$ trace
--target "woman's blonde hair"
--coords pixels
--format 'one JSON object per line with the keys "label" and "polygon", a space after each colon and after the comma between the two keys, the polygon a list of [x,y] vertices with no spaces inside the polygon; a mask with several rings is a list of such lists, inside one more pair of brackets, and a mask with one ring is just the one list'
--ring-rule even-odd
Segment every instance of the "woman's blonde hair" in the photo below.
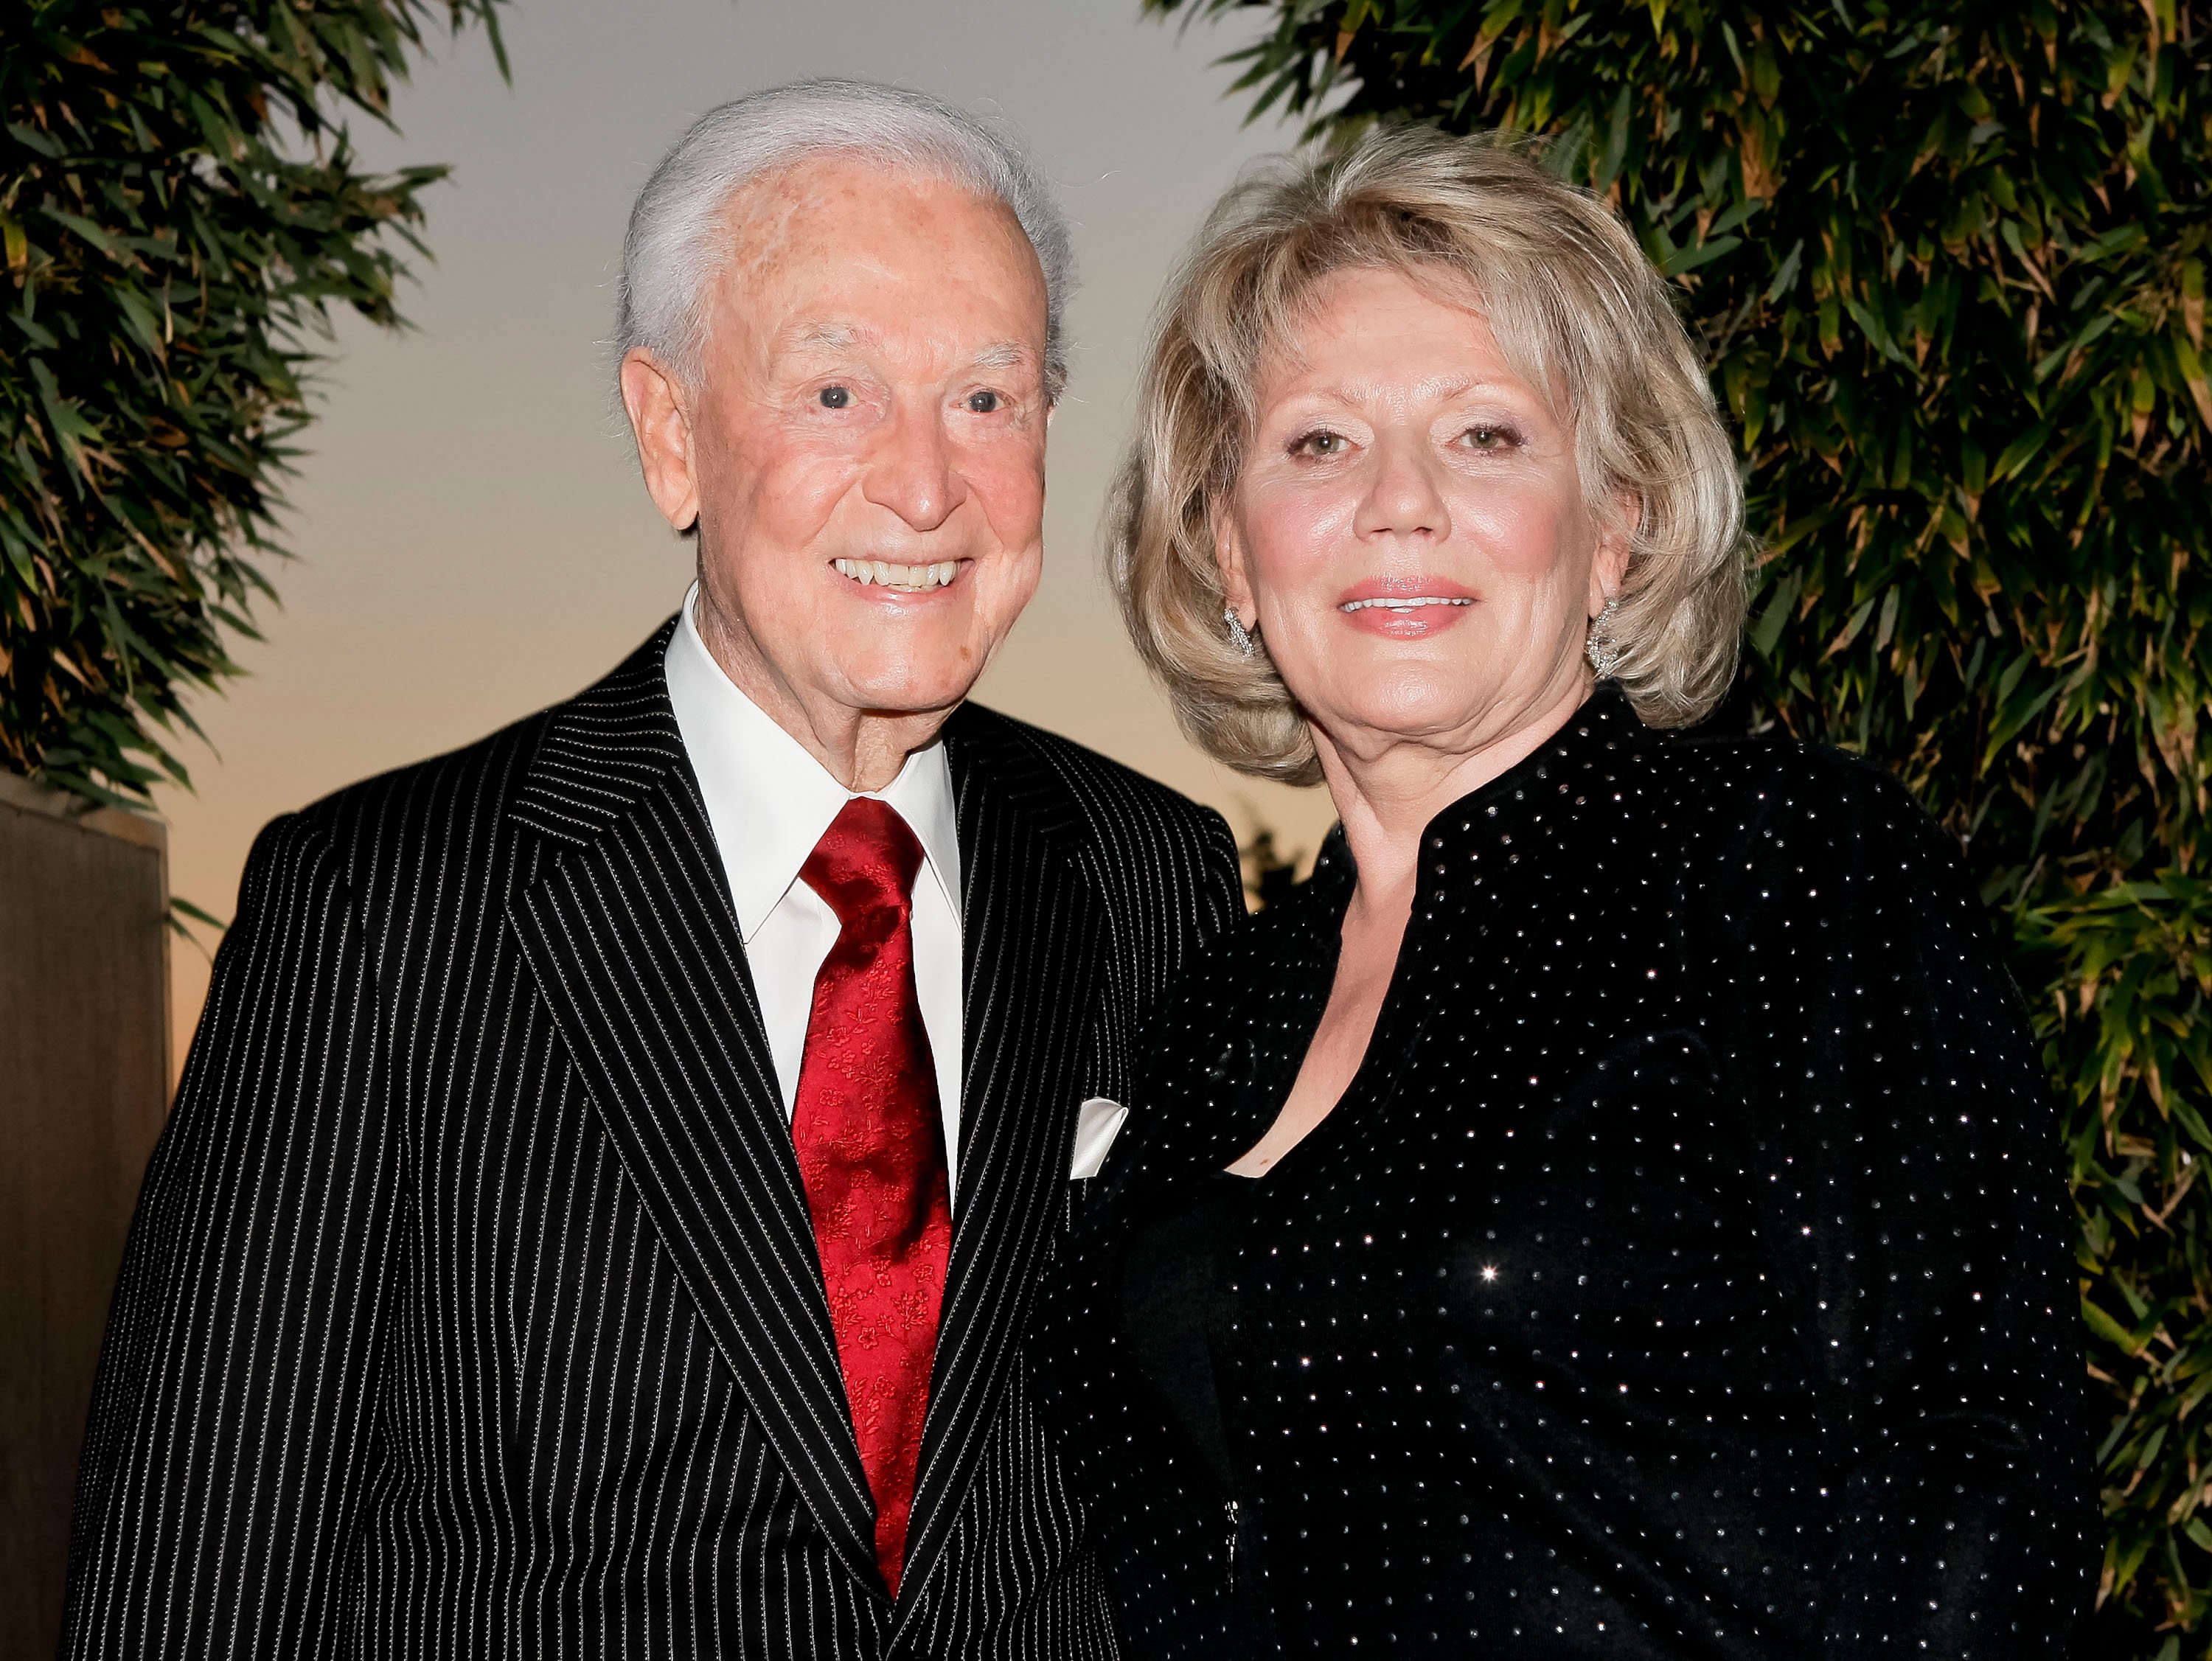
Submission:
{"label": "woman's blonde hair", "polygon": [[1322,280],[1346,269],[1391,269],[1477,302],[1514,370],[1547,397],[1563,394],[1591,511],[1611,520],[1624,493],[1641,504],[1625,582],[1604,628],[1618,655],[1614,672],[1642,719],[1657,727],[1692,724],[1716,707],[1732,681],[1747,602],[1741,481],[1702,365],[1671,305],[1668,288],[1620,221],[1602,203],[1504,144],[1414,126],[1374,130],[1345,150],[1279,158],[1243,178],[1216,207],[1163,294],[1144,376],[1138,433],[1109,496],[1106,536],[1109,573],[1139,652],[1166,685],[1183,727],[1208,754],[1248,773],[1307,784],[1321,776],[1305,718],[1263,651],[1246,658],[1229,640],[1212,525],[1236,487],[1255,415],[1252,401],[1263,355],[1288,336]]}

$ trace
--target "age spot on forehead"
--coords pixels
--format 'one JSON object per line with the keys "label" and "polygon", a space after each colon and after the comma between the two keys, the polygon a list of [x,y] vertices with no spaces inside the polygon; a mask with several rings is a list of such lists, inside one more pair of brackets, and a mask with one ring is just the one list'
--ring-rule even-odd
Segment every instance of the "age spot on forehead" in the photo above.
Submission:
{"label": "age spot on forehead", "polygon": [[805,215],[823,206],[825,200],[825,161],[817,159],[794,163],[762,179],[750,181],[732,194],[722,210],[728,237],[727,270],[756,282],[781,275],[792,255],[796,222]]}

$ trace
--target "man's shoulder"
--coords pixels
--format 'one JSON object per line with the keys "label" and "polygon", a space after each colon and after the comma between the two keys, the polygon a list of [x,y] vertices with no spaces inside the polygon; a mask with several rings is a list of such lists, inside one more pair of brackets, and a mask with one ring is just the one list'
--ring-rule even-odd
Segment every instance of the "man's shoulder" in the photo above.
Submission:
{"label": "man's shoulder", "polygon": [[1135,770],[1055,734],[984,707],[969,704],[945,728],[957,790],[983,785],[1019,809],[1063,847],[1110,920],[1119,960],[1140,968],[1141,1002],[1148,1005],[1176,978],[1190,953],[1230,925],[1243,910],[1237,848],[1223,815]]}
{"label": "man's shoulder", "polygon": [[949,721],[945,733],[962,764],[976,767],[996,784],[1079,821],[1088,831],[1115,842],[1151,841],[1167,846],[1198,848],[1219,841],[1234,846],[1221,815],[1152,778],[1064,737],[978,704],[969,703]]}
{"label": "man's shoulder", "polygon": [[632,705],[666,700],[657,682],[659,657],[669,630],[665,625],[610,673],[574,694],[456,749],[347,785],[280,821],[291,840],[319,840],[331,846],[356,886],[371,885],[502,843],[532,775],[557,766],[566,773],[591,769],[594,743],[603,740],[611,750],[599,763],[609,773],[622,769],[621,749],[634,749],[640,731],[673,724],[631,713]]}
{"label": "man's shoulder", "polygon": [[531,714],[467,745],[344,785],[287,817],[294,837],[318,837],[333,846],[349,867],[433,847],[449,848],[495,833],[558,706]]}

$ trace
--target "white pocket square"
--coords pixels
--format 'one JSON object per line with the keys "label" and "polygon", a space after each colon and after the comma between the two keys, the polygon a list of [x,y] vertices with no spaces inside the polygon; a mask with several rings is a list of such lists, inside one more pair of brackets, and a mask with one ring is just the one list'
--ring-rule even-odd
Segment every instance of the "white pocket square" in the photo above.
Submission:
{"label": "white pocket square", "polygon": [[1095,1097],[1085,1100],[1079,1106],[1070,1174],[1072,1180],[1086,1180],[1097,1175],[1127,1115],[1127,1107],[1109,1098]]}

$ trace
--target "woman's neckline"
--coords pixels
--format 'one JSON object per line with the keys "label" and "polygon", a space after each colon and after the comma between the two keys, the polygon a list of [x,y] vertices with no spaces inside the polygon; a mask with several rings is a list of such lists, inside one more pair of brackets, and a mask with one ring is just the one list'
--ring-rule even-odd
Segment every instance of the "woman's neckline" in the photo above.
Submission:
{"label": "woman's neckline", "polygon": [[[1490,829],[1514,829],[1515,803],[1528,803],[1529,784],[1549,776],[1553,769],[1572,762],[1582,749],[1627,735],[1647,733],[1617,680],[1599,681],[1589,694],[1540,746],[1499,774],[1441,808],[1424,826],[1419,841],[1425,851],[1438,846],[1479,815],[1489,821]],[[1357,864],[1340,821],[1326,834],[1306,883],[1297,891],[1326,901],[1332,917],[1348,899],[1358,876]],[[1536,811],[1535,803],[1528,803],[1525,811]]]}
{"label": "woman's neckline", "polygon": [[[1596,747],[1617,748],[1628,734],[1645,732],[1617,682],[1602,682],[1541,744],[1507,770],[1442,808],[1423,827],[1419,856],[1425,859],[1476,831],[1510,844],[1523,821],[1542,814],[1552,791],[1540,792],[1532,787],[1564,772]],[[1405,973],[1417,922],[1410,917],[1369,1040],[1352,1078],[1329,1108],[1264,1168],[1249,1173],[1217,1167],[1217,1178],[1255,1184],[1269,1181],[1301,1152],[1323,1138],[1341,1118],[1346,1100],[1370,1074],[1388,1021],[1391,997]],[[1333,937],[1340,928],[1357,880],[1357,864],[1339,825],[1330,832],[1311,876],[1288,904],[1311,894],[1304,912],[1307,925]],[[1251,1140],[1238,1145],[1234,1161],[1242,1161],[1271,1131],[1288,1097]],[[1293,1067],[1288,1088],[1294,1091],[1298,1073]]]}

